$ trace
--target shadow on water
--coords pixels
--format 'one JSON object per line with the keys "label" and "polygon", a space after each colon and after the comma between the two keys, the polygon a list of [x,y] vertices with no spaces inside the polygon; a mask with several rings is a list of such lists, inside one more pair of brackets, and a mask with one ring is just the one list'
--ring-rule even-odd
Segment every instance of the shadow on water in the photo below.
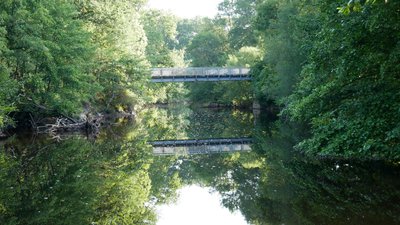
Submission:
{"label": "shadow on water", "polygon": [[[192,184],[210,188],[220,194],[222,205],[232,211],[239,210],[250,224],[285,224],[289,225],[306,224],[314,225],[353,224],[400,224],[400,195],[399,166],[387,162],[327,159],[317,159],[303,156],[293,150],[293,145],[300,140],[304,131],[301,127],[282,123],[261,114],[255,126],[253,113],[240,111],[179,108],[149,108],[140,113],[136,121],[121,121],[101,132],[96,140],[78,134],[63,137],[60,142],[47,137],[25,138],[13,137],[0,145],[0,224],[155,224],[157,220],[155,206],[174,202],[178,198],[176,190]],[[218,154],[153,156],[153,147],[147,143],[152,140],[197,139],[245,137],[253,137],[252,151]]]}

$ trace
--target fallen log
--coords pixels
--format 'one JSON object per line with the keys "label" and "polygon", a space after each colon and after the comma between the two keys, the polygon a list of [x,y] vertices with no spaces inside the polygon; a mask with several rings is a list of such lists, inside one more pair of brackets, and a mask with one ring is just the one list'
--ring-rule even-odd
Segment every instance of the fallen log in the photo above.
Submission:
{"label": "fallen log", "polygon": [[67,132],[80,131],[93,132],[97,132],[100,128],[103,117],[102,115],[97,115],[96,117],[90,116],[89,115],[83,119],[79,120],[74,120],[70,118],[63,117],[57,118],[56,117],[53,123],[37,124],[35,123],[34,129],[36,133],[59,134],[57,133]]}

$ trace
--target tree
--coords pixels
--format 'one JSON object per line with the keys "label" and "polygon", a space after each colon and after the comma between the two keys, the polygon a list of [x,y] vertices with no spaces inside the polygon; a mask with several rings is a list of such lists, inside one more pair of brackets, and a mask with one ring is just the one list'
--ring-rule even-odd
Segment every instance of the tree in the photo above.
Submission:
{"label": "tree", "polygon": [[142,17],[142,21],[147,38],[146,54],[148,59],[153,67],[173,67],[175,63],[171,57],[173,53],[176,40],[176,34],[177,20],[172,14],[168,14],[161,11],[155,10],[148,10]]}
{"label": "tree", "polygon": [[248,68],[254,65],[262,59],[262,54],[261,50],[255,47],[250,47],[247,46],[240,48],[238,52],[234,53],[233,55],[229,55],[229,59],[227,61],[227,66],[236,67],[246,67]]}
{"label": "tree", "polygon": [[[0,22],[2,27],[1,36],[2,47],[6,46],[7,50],[2,49],[2,64],[8,67],[3,67],[1,72],[3,77],[12,79],[18,90],[18,101],[15,105],[21,114],[30,113],[42,116],[56,114],[75,114],[80,111],[83,101],[90,101],[98,87],[94,81],[94,77],[90,74],[89,67],[93,54],[92,47],[89,34],[85,31],[82,22],[75,18],[77,12],[69,2],[56,3],[52,1],[1,1],[0,6],[2,18]],[[8,85],[6,80],[2,85]]]}
{"label": "tree", "polygon": [[[123,143],[104,140],[99,140],[99,143],[94,144],[79,137],[74,137],[58,142],[49,141],[33,143],[29,146],[9,141],[5,147],[0,147],[0,186],[2,190],[0,194],[0,219],[3,224],[81,224],[155,224],[156,217],[151,207],[146,205],[150,198],[150,191],[151,185],[148,171],[150,160],[148,152],[142,142],[133,142],[127,141]],[[28,155],[19,154],[20,149],[26,150]],[[138,151],[131,151],[137,147]],[[15,152],[10,151],[10,147]]]}
{"label": "tree", "polygon": [[[149,10],[144,12],[141,20],[147,37],[146,56],[151,65],[152,68],[167,67],[185,67],[186,65],[184,58],[184,49],[176,50],[177,42],[177,24],[178,20],[174,15],[157,10]],[[182,83],[178,83],[156,84],[154,83],[146,87],[149,89],[149,94],[152,98],[148,101],[154,103],[158,102],[165,103],[176,101],[181,101],[185,95],[185,90]]]}
{"label": "tree", "polygon": [[[7,45],[7,31],[4,27],[0,27],[0,81],[1,79],[0,86],[0,136],[1,134],[1,128],[12,123],[11,119],[7,114],[15,110],[15,104],[14,106],[16,100],[15,96],[14,96],[17,90],[17,83],[10,78],[10,72],[8,67],[6,63],[7,59],[6,57],[10,52]],[[0,17],[0,21],[5,19],[6,15],[2,14]]]}
{"label": "tree", "polygon": [[228,28],[228,37],[230,46],[234,49],[238,51],[241,47],[248,46],[256,46],[258,43],[258,38],[253,27],[253,22],[256,11],[255,12],[256,0],[225,0],[220,3],[218,7],[219,13],[217,17],[217,21],[218,21]]}
{"label": "tree", "polygon": [[400,38],[399,13],[400,3],[396,1],[381,2],[374,4],[365,4],[363,11],[346,14],[337,13],[336,9],[341,3],[337,1],[330,1],[318,4],[321,12],[321,29],[317,35],[308,64],[302,70],[301,81],[290,99],[288,111],[295,120],[302,121],[311,125],[311,137],[300,143],[298,148],[310,153],[322,155],[331,155],[349,157],[399,159],[400,138],[399,134],[400,128],[397,119],[400,115],[398,109],[400,105],[398,89],[400,85],[399,66]]}
{"label": "tree", "polygon": [[261,2],[257,7],[256,27],[258,31],[262,36],[264,41],[263,48],[265,53],[262,61],[254,67],[252,71],[257,97],[272,100],[277,104],[282,105],[286,105],[286,98],[292,93],[295,86],[298,83],[303,64],[306,62],[309,51],[309,45],[312,45],[312,36],[317,28],[315,18],[314,19],[316,10],[312,6],[300,1],[283,1],[267,0]]}
{"label": "tree", "polygon": [[213,27],[213,22],[212,20],[208,18],[197,17],[193,19],[183,19],[178,21],[177,28],[176,45],[176,49],[183,50],[187,48],[187,47],[196,35]]}
{"label": "tree", "polygon": [[0,74],[0,81],[1,79],[0,88],[0,135],[2,134],[1,132],[1,128],[6,126],[9,125],[13,124],[13,120],[9,117],[9,113],[16,110],[15,104],[16,103],[12,101],[15,100],[15,95],[17,88],[16,89],[17,83],[12,80],[8,77],[8,73],[6,72],[1,71]]}
{"label": "tree", "polygon": [[135,106],[138,107],[144,103],[147,93],[144,84],[147,80],[148,70],[149,66],[146,60],[145,52],[147,41],[146,35],[140,20],[140,9],[143,4],[143,0],[121,0],[113,2],[104,0],[94,2],[89,0],[75,1],[80,13],[79,16],[85,23],[85,25],[92,35],[92,43],[96,46],[95,57],[95,62],[92,66],[95,77],[102,87],[102,90],[96,97],[100,110],[111,111],[132,111]]}
{"label": "tree", "polygon": [[195,67],[200,67],[205,66],[209,67],[216,66],[223,66],[227,60],[228,50],[227,41],[226,37],[223,33],[210,31],[206,31],[201,33],[200,33],[195,36],[192,41],[189,45],[187,49],[188,58],[192,60],[191,65]]}

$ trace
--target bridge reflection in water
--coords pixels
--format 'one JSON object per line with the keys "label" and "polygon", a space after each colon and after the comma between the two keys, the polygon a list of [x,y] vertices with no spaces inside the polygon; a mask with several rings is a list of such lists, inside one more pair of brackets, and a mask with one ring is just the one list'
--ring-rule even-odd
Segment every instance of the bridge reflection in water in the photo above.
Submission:
{"label": "bridge reflection in water", "polygon": [[210,154],[223,153],[236,152],[240,152],[251,151],[251,147],[252,139],[247,137],[243,138],[234,138],[212,139],[204,139],[182,140],[168,140],[152,141],[147,143],[153,146],[153,154],[158,155],[177,155]]}

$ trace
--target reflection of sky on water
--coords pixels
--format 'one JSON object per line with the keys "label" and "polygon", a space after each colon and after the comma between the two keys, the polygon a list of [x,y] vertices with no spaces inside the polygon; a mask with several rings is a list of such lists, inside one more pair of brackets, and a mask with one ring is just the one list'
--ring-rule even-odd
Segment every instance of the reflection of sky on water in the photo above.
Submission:
{"label": "reflection of sky on water", "polygon": [[211,193],[211,189],[206,187],[202,187],[195,185],[187,186],[179,190],[179,198],[175,204],[163,205],[157,207],[157,211],[159,219],[157,225],[219,225],[223,224],[236,225],[245,225],[247,224],[240,212],[231,213],[228,209],[224,208],[220,203],[221,196],[216,192]]}

